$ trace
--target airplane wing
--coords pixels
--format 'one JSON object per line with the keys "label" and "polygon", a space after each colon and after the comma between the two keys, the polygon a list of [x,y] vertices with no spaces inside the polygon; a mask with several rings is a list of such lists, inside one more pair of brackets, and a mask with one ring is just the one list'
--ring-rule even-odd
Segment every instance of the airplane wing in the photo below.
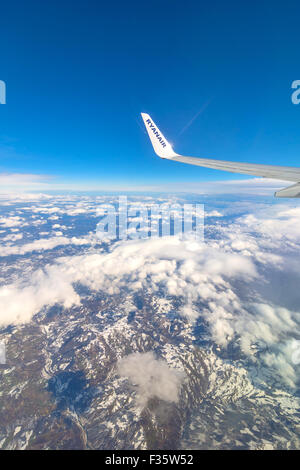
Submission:
{"label": "airplane wing", "polygon": [[275,193],[275,197],[300,197],[300,168],[272,165],[257,164],[227,161],[211,159],[183,156],[175,153],[172,147],[148,114],[141,113],[144,123],[155,152],[160,158],[215,169],[235,173],[258,176],[280,180],[291,181],[297,183]]}

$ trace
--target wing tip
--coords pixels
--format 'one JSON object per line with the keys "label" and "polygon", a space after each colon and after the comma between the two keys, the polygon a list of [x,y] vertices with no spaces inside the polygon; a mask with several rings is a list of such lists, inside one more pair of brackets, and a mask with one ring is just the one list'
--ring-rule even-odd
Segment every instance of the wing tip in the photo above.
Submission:
{"label": "wing tip", "polygon": [[146,113],[141,112],[141,115],[149,137],[155,152],[160,158],[167,159],[171,159],[177,155],[173,150],[173,148],[156,125],[150,115]]}

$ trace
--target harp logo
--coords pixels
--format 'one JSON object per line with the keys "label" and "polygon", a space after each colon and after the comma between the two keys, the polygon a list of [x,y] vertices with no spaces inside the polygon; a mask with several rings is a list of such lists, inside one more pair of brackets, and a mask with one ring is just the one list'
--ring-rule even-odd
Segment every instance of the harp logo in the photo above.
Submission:
{"label": "harp logo", "polygon": [[146,123],[147,123],[154,134],[163,147],[166,147],[166,143],[165,142],[156,128],[152,123],[150,119],[147,119]]}
{"label": "harp logo", "polygon": [[0,104],[6,104],[6,85],[4,81],[0,80]]}

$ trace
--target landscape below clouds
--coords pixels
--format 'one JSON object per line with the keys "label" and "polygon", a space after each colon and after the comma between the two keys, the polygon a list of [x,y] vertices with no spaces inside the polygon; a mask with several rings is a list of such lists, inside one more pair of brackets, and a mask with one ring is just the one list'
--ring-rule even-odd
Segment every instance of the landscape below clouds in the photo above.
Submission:
{"label": "landscape below clouds", "polygon": [[[93,398],[90,394],[90,382],[99,387],[123,387],[120,396],[132,397],[132,413],[138,417],[154,409],[168,421],[168,405],[182,410],[183,395],[192,416],[198,417],[200,405],[191,399],[191,369],[176,356],[193,354],[192,362],[199,360],[199,370],[204,367],[198,355],[207,354],[205,361],[219,361],[220,375],[230,366],[231,373],[248,378],[240,390],[240,400],[250,393],[261,397],[258,406],[269,400],[282,410],[277,418],[279,428],[276,448],[294,446],[296,433],[288,438],[281,428],[292,406],[299,411],[299,396],[300,300],[299,287],[300,208],[296,202],[274,200],[264,196],[242,197],[231,195],[205,197],[195,194],[158,194],[128,195],[128,201],[136,210],[129,221],[137,223],[142,210],[156,203],[205,203],[205,240],[201,241],[175,236],[122,240],[100,240],[96,235],[96,227],[105,208],[118,203],[118,194],[24,194],[1,196],[0,231],[1,282],[0,293],[0,339],[6,343],[7,363],[1,383],[6,391],[8,386],[6,379],[14,368],[16,338],[26,343],[33,331],[44,356],[40,358],[42,374],[41,390],[50,390],[53,396],[47,398],[52,407],[60,407],[61,397],[52,393],[59,381],[64,381],[65,374],[82,374],[87,384],[82,392],[91,405],[86,404],[85,413],[92,408]],[[67,343],[80,325],[86,339],[76,351],[68,351],[67,356],[79,354],[82,347],[82,363],[56,357],[59,337],[59,348],[65,350]],[[92,347],[101,349],[99,366],[108,368],[101,379],[92,372],[87,362]],[[252,436],[251,446],[243,433],[235,438],[245,447],[261,448],[265,444]],[[28,428],[23,436],[10,442],[11,447],[30,446],[25,437]],[[15,386],[26,388],[34,373],[25,379],[20,376],[15,377]],[[142,427],[139,435],[141,449],[149,440],[148,431]],[[74,390],[68,398],[64,397],[64,409],[75,410],[80,419],[81,410],[68,403]],[[203,376],[200,382],[209,388],[215,379]],[[107,336],[112,335],[113,354],[107,351]],[[191,431],[176,437],[177,448]],[[10,410],[13,401],[3,401],[4,409]],[[295,412],[291,427],[300,425]],[[18,426],[13,417],[6,426]],[[35,351],[30,348],[30,357],[35,361]],[[218,444],[220,448],[226,447],[225,441]],[[117,435],[116,427],[110,438]],[[18,393],[12,400],[20,400]],[[190,444],[196,438],[190,435]]]}

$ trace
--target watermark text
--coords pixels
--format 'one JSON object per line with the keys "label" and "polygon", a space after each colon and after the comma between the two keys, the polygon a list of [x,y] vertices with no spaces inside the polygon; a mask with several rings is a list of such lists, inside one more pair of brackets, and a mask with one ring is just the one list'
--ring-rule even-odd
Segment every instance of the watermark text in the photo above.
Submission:
{"label": "watermark text", "polygon": [[300,104],[300,80],[294,80],[292,84],[292,89],[296,90],[292,93],[291,97],[292,103],[296,105]]}
{"label": "watermark text", "polygon": [[6,104],[6,85],[4,81],[0,80],[0,104]]}
{"label": "watermark text", "polygon": [[204,240],[204,204],[190,204],[168,203],[157,204],[135,203],[128,204],[127,196],[120,196],[119,199],[118,207],[112,204],[106,204],[99,208],[98,214],[103,216],[97,225],[96,233],[98,238],[102,240],[107,239],[117,239],[121,240],[130,239],[144,239],[152,237],[177,236],[181,239],[187,238],[202,241]]}

